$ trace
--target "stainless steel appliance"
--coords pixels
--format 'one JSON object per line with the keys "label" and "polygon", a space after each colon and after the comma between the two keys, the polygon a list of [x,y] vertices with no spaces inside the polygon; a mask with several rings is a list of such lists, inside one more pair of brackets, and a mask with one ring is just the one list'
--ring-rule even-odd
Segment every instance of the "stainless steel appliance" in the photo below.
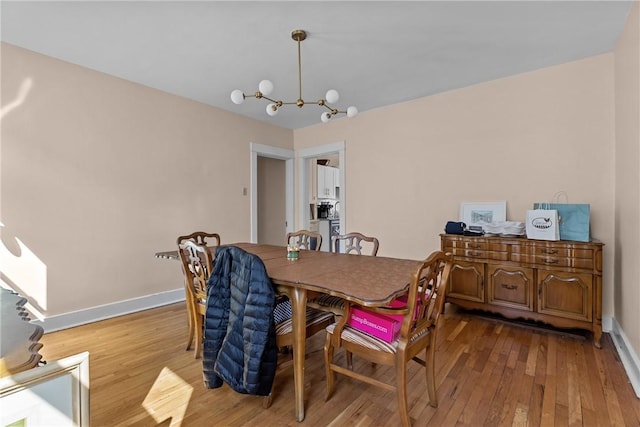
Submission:
{"label": "stainless steel appliance", "polygon": [[330,212],[333,207],[333,205],[329,202],[319,202],[321,203],[317,205],[317,214],[318,212],[317,218],[322,219],[330,218],[329,217]]}

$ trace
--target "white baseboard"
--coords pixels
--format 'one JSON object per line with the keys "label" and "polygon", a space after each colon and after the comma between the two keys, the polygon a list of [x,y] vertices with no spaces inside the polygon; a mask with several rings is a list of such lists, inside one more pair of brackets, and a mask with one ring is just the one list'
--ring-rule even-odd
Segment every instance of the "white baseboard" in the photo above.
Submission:
{"label": "white baseboard", "polygon": [[[629,342],[624,332],[620,327],[614,317],[611,321],[611,329],[609,332],[628,377],[637,397],[640,398],[640,359]],[[603,320],[603,327],[604,325],[604,318]]]}
{"label": "white baseboard", "polygon": [[90,323],[110,318],[145,310],[185,300],[184,288],[177,289],[165,292],[99,306],[94,307],[83,310],[47,317],[43,321],[35,320],[32,323],[41,325],[46,333]]}

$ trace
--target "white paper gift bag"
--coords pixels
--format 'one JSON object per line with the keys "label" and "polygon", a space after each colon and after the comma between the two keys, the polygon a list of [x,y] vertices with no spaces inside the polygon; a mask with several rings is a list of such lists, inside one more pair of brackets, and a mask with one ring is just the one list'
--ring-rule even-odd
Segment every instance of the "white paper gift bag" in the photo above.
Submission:
{"label": "white paper gift bag", "polygon": [[556,241],[559,240],[559,234],[558,211],[551,209],[535,209],[533,210],[528,210],[526,218],[526,232],[527,238],[532,239]]}

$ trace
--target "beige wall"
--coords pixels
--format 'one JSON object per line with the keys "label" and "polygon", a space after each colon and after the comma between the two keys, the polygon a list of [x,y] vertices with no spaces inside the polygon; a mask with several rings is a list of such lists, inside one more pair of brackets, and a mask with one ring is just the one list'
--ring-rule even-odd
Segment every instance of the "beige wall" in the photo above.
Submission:
{"label": "beige wall", "polygon": [[640,81],[640,5],[636,2],[631,11],[626,25],[615,50],[615,74],[616,158],[615,177],[616,181],[615,214],[616,223],[615,238],[616,243],[615,282],[614,300],[615,304],[615,318],[634,349],[636,354],[640,354],[640,278],[640,225]]}
{"label": "beige wall", "polygon": [[458,219],[460,201],[507,200],[507,219],[522,221],[533,202],[548,200],[559,190],[567,191],[571,202],[591,203],[593,237],[604,242],[604,314],[613,315],[614,193],[614,96],[613,53],[594,57],[366,112],[352,119],[344,118],[293,132],[296,149],[342,140],[346,141],[345,155],[347,230],[378,236],[380,243],[379,254],[421,259],[439,247],[439,236],[447,220]]}
{"label": "beige wall", "polygon": [[[49,316],[182,288],[182,275],[176,262],[154,259],[155,251],[174,249],[176,236],[197,230],[220,232],[224,243],[250,239],[249,197],[241,192],[250,186],[250,141],[292,149],[292,132],[126,81],[2,43],[2,58],[1,201],[2,239],[13,255],[2,254],[4,280],[20,287],[21,278],[6,277],[12,270],[8,263],[29,263],[33,271],[45,270],[46,283],[38,283],[40,299],[36,302]],[[30,86],[23,101],[9,112],[24,83]],[[15,238],[19,239],[33,254],[21,249]]]}

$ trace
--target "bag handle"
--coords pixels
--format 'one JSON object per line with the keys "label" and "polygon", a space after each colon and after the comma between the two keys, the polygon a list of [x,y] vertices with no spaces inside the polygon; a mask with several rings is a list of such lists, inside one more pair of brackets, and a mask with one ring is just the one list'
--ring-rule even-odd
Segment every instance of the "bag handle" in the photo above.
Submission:
{"label": "bag handle", "polygon": [[560,200],[561,197],[564,197],[564,203],[568,203],[569,202],[568,195],[566,192],[561,190],[561,191],[556,192],[551,199],[553,203],[562,203]]}

